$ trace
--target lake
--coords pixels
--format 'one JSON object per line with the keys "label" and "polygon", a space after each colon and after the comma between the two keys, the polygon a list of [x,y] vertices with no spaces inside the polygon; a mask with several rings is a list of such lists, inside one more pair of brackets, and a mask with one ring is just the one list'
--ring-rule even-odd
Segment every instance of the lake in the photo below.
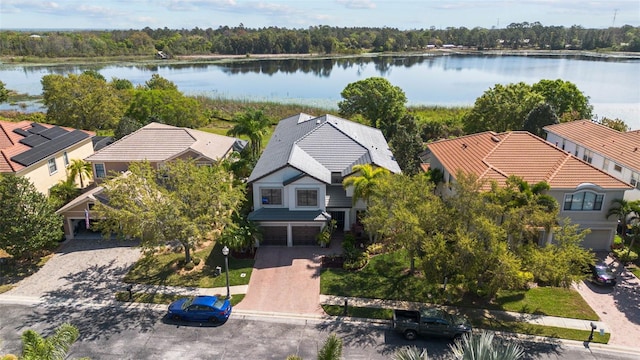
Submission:
{"label": "lake", "polygon": [[[532,84],[542,79],[561,79],[573,82],[589,97],[596,117],[620,118],[634,129],[640,129],[640,59],[607,59],[586,57],[500,56],[494,55],[427,55],[359,57],[335,59],[318,59],[244,60],[229,62],[170,63],[158,61],[151,64],[65,65],[22,65],[0,64],[0,78],[8,89],[33,95],[42,94],[40,79],[47,74],[79,73],[87,69],[96,69],[109,80],[113,77],[128,79],[136,85],[145,83],[155,73],[175,83],[182,92],[190,95],[309,104],[335,108],[341,99],[340,92],[350,83],[370,77],[384,77],[407,93],[408,105],[434,105],[449,106],[470,105],[488,89],[498,83],[503,84],[522,82]],[[15,105],[3,104],[0,109],[20,109]],[[26,110],[35,110],[31,104]]]}

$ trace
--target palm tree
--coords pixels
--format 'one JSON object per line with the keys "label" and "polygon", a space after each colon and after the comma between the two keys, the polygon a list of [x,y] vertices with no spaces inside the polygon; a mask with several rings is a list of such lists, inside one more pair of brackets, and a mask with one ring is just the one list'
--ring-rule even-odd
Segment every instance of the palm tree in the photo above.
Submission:
{"label": "palm tree", "polygon": [[70,347],[79,337],[79,332],[77,328],[71,324],[65,323],[60,326],[56,329],[54,334],[46,338],[44,338],[36,332],[32,330],[28,330],[22,333],[23,350],[21,359],[26,360],[61,360],[65,359]]}
{"label": "palm tree", "polygon": [[455,359],[460,360],[516,360],[524,357],[524,351],[522,347],[515,343],[511,342],[505,345],[494,341],[494,334],[483,330],[479,335],[467,334],[460,339],[456,341],[453,345],[449,345],[454,355]]}
{"label": "palm tree", "polygon": [[318,360],[340,360],[342,356],[342,352],[343,344],[342,340],[337,335],[332,333],[325,341],[323,346],[319,351],[317,357]]}
{"label": "palm tree", "polygon": [[77,187],[75,182],[70,176],[65,180],[60,180],[56,185],[52,186],[49,190],[49,199],[55,208],[58,208],[67,203],[79,195],[80,191]]}
{"label": "palm tree", "polygon": [[92,167],[91,163],[85,161],[80,159],[72,159],[71,162],[67,168],[69,173],[67,176],[75,182],[76,177],[79,177],[80,183],[80,189],[84,188],[84,179],[89,180],[92,176]]}
{"label": "palm tree", "polygon": [[[354,165],[353,168],[354,174],[344,179],[343,183],[343,187],[346,188],[353,186],[353,205],[360,199],[367,201],[372,193],[377,180],[381,177],[389,173],[387,169],[379,167],[374,167],[370,164],[363,164],[361,165]],[[357,175],[354,173],[360,173]]]}
{"label": "palm tree", "polygon": [[262,147],[262,138],[267,135],[269,128],[271,124],[269,118],[260,110],[250,109],[245,112],[234,117],[234,120],[237,124],[227,132],[228,135],[233,136],[246,135],[249,139],[249,147],[253,158],[256,159],[259,157]]}
{"label": "palm tree", "polygon": [[410,347],[406,346],[399,349],[395,352],[393,356],[393,360],[428,360],[427,349],[420,349],[415,346]]}
{"label": "palm tree", "polygon": [[633,201],[629,201],[622,199],[613,199],[611,208],[608,211],[606,215],[607,219],[615,215],[618,219],[622,228],[622,232],[621,236],[625,245],[627,238],[628,225],[629,221],[636,219],[640,216],[640,200]]}

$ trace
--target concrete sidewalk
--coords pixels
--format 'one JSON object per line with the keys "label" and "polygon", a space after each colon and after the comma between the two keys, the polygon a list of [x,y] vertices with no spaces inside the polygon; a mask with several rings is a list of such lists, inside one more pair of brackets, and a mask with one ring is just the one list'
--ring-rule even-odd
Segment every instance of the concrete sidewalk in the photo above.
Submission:
{"label": "concrete sidewalk", "polygon": [[[591,323],[595,324],[598,329],[605,329],[606,332],[611,332],[604,322],[547,316],[501,311],[481,309],[470,309],[471,312],[478,312],[487,317],[502,319],[508,318],[516,321],[520,321],[539,325],[591,331]],[[346,299],[348,306],[377,308],[392,309],[396,308],[403,309],[418,309],[425,304],[414,302],[375,299],[355,298],[338,296],[320,295],[320,304],[344,306]],[[457,308],[441,306],[445,309],[451,312],[458,312]]]}

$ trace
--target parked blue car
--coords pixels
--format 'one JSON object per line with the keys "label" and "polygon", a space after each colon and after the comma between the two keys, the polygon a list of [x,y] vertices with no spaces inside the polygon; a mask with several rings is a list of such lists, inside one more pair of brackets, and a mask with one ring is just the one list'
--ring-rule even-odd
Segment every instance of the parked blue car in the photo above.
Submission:
{"label": "parked blue car", "polygon": [[176,320],[218,323],[226,321],[229,317],[232,311],[232,307],[229,300],[221,297],[213,296],[196,296],[194,297],[188,297],[177,300],[169,305],[168,314],[169,318]]}

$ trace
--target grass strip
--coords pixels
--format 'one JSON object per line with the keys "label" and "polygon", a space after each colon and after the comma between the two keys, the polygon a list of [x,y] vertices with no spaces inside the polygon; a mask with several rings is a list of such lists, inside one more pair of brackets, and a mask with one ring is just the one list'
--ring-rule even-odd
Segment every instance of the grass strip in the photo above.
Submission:
{"label": "grass strip", "polygon": [[[476,316],[474,317],[468,317],[474,328],[513,333],[553,338],[581,341],[586,341],[591,333],[587,330],[571,329],[540,325],[514,321],[506,321]],[[391,321],[393,313],[391,309],[357,307],[347,306],[347,316],[361,318],[387,320]],[[337,305],[322,305],[323,310],[330,316],[344,316],[344,307]],[[597,331],[594,335],[592,342],[597,343],[607,344],[610,338],[610,333],[606,333],[602,337]]]}
{"label": "grass strip", "polygon": [[[148,303],[155,304],[165,304],[167,305],[174,301],[187,296],[187,295],[174,294],[152,293],[138,292],[132,293],[132,297],[133,298],[129,299],[129,293],[124,291],[115,293],[116,300],[124,302]],[[231,305],[234,306],[241,302],[244,298],[246,294],[236,294],[231,297]]]}

